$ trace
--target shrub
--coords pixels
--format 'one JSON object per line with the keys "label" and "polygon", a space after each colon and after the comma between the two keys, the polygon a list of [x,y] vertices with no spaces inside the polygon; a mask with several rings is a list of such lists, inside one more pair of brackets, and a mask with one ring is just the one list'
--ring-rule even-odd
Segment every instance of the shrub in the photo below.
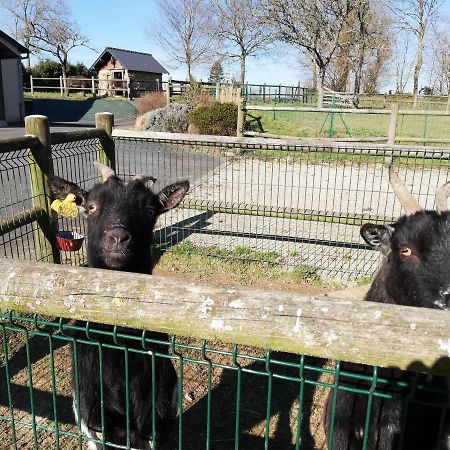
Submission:
{"label": "shrub", "polygon": [[202,84],[192,79],[189,85],[184,85],[182,93],[179,98],[179,102],[187,104],[194,108],[198,106],[207,106],[214,102],[214,97],[212,97],[211,93],[209,88],[202,86]]}
{"label": "shrub", "polygon": [[136,107],[140,115],[150,111],[165,107],[167,103],[165,94],[160,92],[146,92],[140,97],[136,101]]}
{"label": "shrub", "polygon": [[199,106],[189,113],[189,123],[193,125],[198,131],[201,134],[219,135],[232,136],[236,135],[238,111],[237,105],[230,103],[223,103],[213,102],[210,106]]}
{"label": "shrub", "polygon": [[188,127],[188,116],[190,109],[188,105],[177,103],[171,103],[162,108],[157,109],[148,113],[144,125],[144,130],[164,132],[183,133],[187,131]]}

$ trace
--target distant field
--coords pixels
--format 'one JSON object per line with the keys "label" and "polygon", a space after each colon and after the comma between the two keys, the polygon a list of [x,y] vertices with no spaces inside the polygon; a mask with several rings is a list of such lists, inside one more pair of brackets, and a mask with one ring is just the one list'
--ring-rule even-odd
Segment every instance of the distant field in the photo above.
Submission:
{"label": "distant field", "polygon": [[[251,115],[261,117],[262,126],[266,132],[275,134],[302,137],[354,137],[359,138],[387,136],[390,116],[386,115],[360,114],[334,113],[333,117],[328,113],[285,111],[268,112],[264,111],[250,111]],[[449,138],[450,122],[450,116],[432,116],[428,115],[414,116],[408,116],[399,114],[396,133],[397,137],[424,138]],[[253,131],[258,131],[256,127],[252,126]]]}

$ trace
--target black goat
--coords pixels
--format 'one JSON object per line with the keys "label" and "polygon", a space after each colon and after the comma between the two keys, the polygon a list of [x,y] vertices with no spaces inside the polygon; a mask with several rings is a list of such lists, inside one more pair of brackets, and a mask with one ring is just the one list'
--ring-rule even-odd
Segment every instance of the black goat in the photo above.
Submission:
{"label": "black goat", "polygon": [[[391,165],[389,169],[390,183],[407,214],[391,225],[364,224],[361,229],[362,238],[373,248],[381,251],[384,256],[384,260],[364,301],[387,303],[448,310],[450,297],[450,214],[446,206],[450,183],[445,184],[436,193],[436,211],[425,211],[401,182]],[[409,403],[396,399],[373,397],[370,410],[371,420],[367,438],[367,450],[398,450],[401,444],[404,450],[450,449],[447,437],[449,417],[441,417],[441,410],[449,400],[448,395],[418,390]],[[354,450],[362,448],[369,395],[338,390],[333,438],[333,450]],[[399,370],[378,369],[377,376],[412,383],[416,383],[445,392],[448,388],[447,379],[442,377],[421,375]],[[374,370],[368,366],[351,363],[342,363],[341,370],[372,376]],[[371,381],[357,381],[341,376],[340,385],[370,390]],[[327,399],[324,419],[326,435],[330,438],[332,398],[331,391]],[[401,396],[401,390],[395,382],[382,388]],[[437,442],[442,419],[444,422],[444,436]]]}
{"label": "black goat", "polygon": [[[103,175],[104,183],[95,185],[88,193],[75,184],[53,176],[48,180],[53,198],[64,199],[69,192],[75,194],[77,204],[81,205],[87,214],[88,229],[87,254],[89,267],[150,274],[152,269],[151,246],[154,226],[159,215],[177,206],[188,191],[190,185],[186,180],[165,187],[158,195],[144,185],[155,178],[140,176],[126,183],[114,174],[107,166],[96,164]],[[98,345],[77,344],[77,364],[73,366],[73,373],[78,373],[79,393],[74,391],[74,413],[83,433],[90,439],[89,446],[91,450],[102,448],[94,442],[102,429],[101,382],[103,386],[103,441],[118,445],[127,445],[125,365],[125,351],[102,347],[103,377],[100,382],[99,349]],[[129,442],[132,448],[146,449],[151,448],[152,426],[152,362],[149,355],[128,352]],[[169,358],[155,358],[155,368],[156,428],[157,436],[163,438],[170,418],[177,414],[178,383],[175,370]],[[142,336],[142,333],[126,328],[118,327],[115,332]],[[167,335],[159,333],[148,333],[149,338],[168,341]],[[95,328],[110,331],[114,330],[111,326],[95,324]],[[163,352],[163,348],[153,346],[147,350]],[[112,343],[112,339],[103,337],[102,342]],[[81,322],[76,323],[80,326],[86,326]]]}

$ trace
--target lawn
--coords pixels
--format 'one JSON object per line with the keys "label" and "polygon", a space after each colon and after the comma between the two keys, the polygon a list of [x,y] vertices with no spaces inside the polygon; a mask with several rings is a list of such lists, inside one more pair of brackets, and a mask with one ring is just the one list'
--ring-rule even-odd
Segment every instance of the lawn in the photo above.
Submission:
{"label": "lawn", "polygon": [[[264,111],[251,111],[251,116],[260,116],[262,125],[266,133],[299,137],[352,137],[356,138],[383,137],[387,136],[390,118],[390,114],[382,115],[369,114],[331,113],[292,111],[278,111],[274,112]],[[399,114],[397,124],[396,137],[418,138],[422,137],[433,138],[448,138],[448,131],[450,127],[450,116],[432,116],[428,115],[412,116]],[[258,131],[254,126],[253,130]]]}

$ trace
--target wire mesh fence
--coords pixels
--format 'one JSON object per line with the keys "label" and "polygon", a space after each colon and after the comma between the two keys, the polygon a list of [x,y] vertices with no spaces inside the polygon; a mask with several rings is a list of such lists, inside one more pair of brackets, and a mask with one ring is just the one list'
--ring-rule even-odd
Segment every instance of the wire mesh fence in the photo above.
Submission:
{"label": "wire mesh fence", "polygon": [[[61,318],[0,313],[0,437],[5,448],[87,448],[88,443],[72,413],[72,389],[77,393],[76,371],[70,371],[79,346],[96,346],[100,354],[107,349],[118,354],[135,354],[152,361],[167,359],[172,361],[179,377],[179,414],[166,443],[156,443],[153,448],[214,448],[327,449],[327,441],[323,429],[323,418],[326,399],[331,391],[334,412],[339,392],[354,392],[362,395],[368,405],[362,416],[361,449],[368,445],[369,425],[375,422],[381,403],[391,400],[409,406],[415,415],[418,408],[437,420],[434,438],[420,449],[441,449],[447,433],[449,392],[445,382],[438,388],[421,377],[405,377],[397,372],[368,367],[363,373],[338,361],[332,361],[210,340],[199,340],[173,336],[156,342],[150,333],[69,323]],[[181,178],[190,179],[193,188],[181,208],[164,216],[156,233],[157,244],[166,249],[179,244],[188,252],[231,258],[248,259],[317,271],[323,276],[345,280],[371,276],[378,264],[378,256],[361,243],[358,227],[365,222],[388,223],[400,215],[401,211],[388,185],[386,159],[393,159],[400,176],[425,207],[434,208],[434,189],[449,179],[449,153],[444,149],[325,146],[290,146],[268,143],[213,139],[166,139],[116,134],[116,172],[126,179],[139,172],[158,177],[155,190]],[[43,259],[38,230],[39,211],[35,211],[30,175],[36,168],[26,148],[0,153],[1,209],[0,244],[1,256],[22,259]],[[52,146],[54,172],[89,189],[98,179],[92,163],[97,159],[99,142],[96,138]],[[85,261],[85,248],[77,252],[63,253],[62,263],[79,264]],[[62,219],[58,226],[85,233],[83,220]],[[130,448],[126,445],[108,443],[100,435],[98,448]],[[410,450],[408,428],[398,447]],[[145,436],[154,436],[155,423],[153,418],[148,424]],[[159,351],[148,353],[148,346],[158,344]],[[331,423],[338,420],[332,411]],[[126,379],[126,372],[117,375]]]}
{"label": "wire mesh fence", "polygon": [[311,267],[325,277],[345,280],[371,276],[378,265],[378,256],[364,245],[359,235],[359,227],[366,222],[388,223],[401,215],[401,210],[389,186],[385,159],[393,157],[401,175],[417,197],[429,208],[433,207],[434,189],[448,180],[449,163],[447,151],[407,149],[398,156],[390,148],[373,147],[285,146],[281,145],[243,143],[197,142],[117,137],[116,142],[118,173],[125,174],[141,170],[159,179],[159,188],[181,177],[191,180],[191,192],[180,208],[162,218],[156,237],[164,248],[181,242],[186,251],[245,259],[255,259],[271,263],[280,263],[292,268]]}

